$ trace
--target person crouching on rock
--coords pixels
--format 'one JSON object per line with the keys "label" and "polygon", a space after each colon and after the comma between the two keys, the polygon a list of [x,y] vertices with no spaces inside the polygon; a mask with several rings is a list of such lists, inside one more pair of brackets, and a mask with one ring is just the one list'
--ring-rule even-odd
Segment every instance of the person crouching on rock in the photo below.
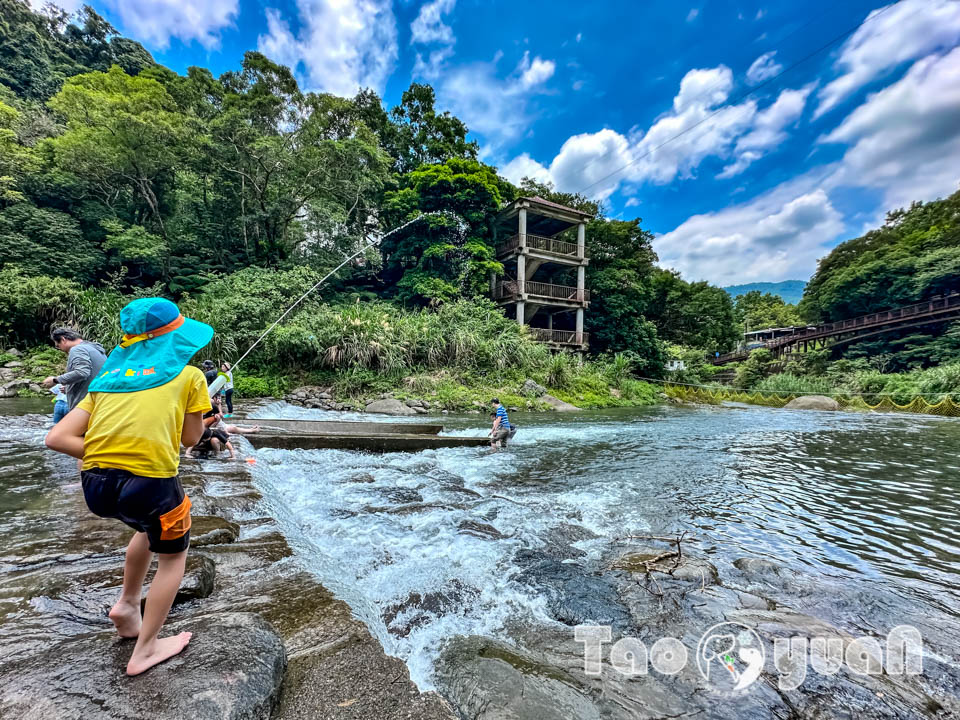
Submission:
{"label": "person crouching on rock", "polygon": [[[89,386],[89,394],[50,431],[45,441],[48,448],[82,459],[82,487],[89,510],[101,517],[118,519],[136,531],[127,548],[121,597],[108,614],[121,637],[137,639],[126,669],[128,676],[139,674],[181,652],[192,638],[189,632],[163,638],[158,637],[183,577],[191,527],[190,502],[178,478],[180,445],[195,446],[203,431],[203,415],[211,406],[203,373],[188,364],[192,356],[211,341],[214,331],[210,326],[183,317],[174,303],[160,298],[141,298],[126,305],[119,315],[124,336]],[[140,608],[142,587],[154,553],[158,553],[158,568],[148,593],[142,618]]]}

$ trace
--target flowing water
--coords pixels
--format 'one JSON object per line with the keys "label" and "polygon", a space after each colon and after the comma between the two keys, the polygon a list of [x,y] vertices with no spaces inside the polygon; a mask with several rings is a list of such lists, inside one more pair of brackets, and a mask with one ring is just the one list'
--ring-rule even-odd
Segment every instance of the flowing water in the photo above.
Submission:
{"label": "flowing water", "polygon": [[[391,654],[404,658],[421,690],[436,686],[436,664],[446,641],[458,635],[480,635],[509,641],[533,628],[560,628],[548,588],[530,573],[531,558],[549,554],[588,572],[599,572],[630,546],[630,534],[664,535],[687,531],[723,576],[734,560],[746,556],[768,558],[797,571],[801,609],[851,632],[885,634],[894,624],[914,624],[927,637],[960,637],[960,421],[904,415],[796,412],[750,407],[689,408],[661,407],[641,410],[513,417],[522,428],[507,451],[491,455],[479,449],[444,449],[413,454],[368,455],[334,450],[258,450],[254,478],[303,563],[351,606]],[[442,419],[450,434],[482,434],[484,415]],[[333,414],[278,405],[261,411],[262,415],[329,419]],[[616,612],[597,606],[594,618]]]}
{"label": "flowing water", "polygon": [[[274,516],[301,564],[348,604],[393,655],[403,658],[420,689],[437,688],[463,705],[472,699],[449,683],[450,668],[474,666],[451,639],[479,635],[529,650],[552,651],[580,621],[595,621],[636,632],[635,615],[609,566],[639,542],[624,536],[690,534],[689,553],[708,557],[723,579],[739,582],[733,561],[745,557],[773,560],[791,571],[787,581],[759,589],[777,605],[819,618],[851,634],[883,636],[896,624],[917,626],[937,664],[931,683],[960,696],[960,497],[960,421],[908,415],[795,412],[753,407],[663,407],[639,410],[511,417],[522,427],[508,450],[492,455],[477,447],[376,455],[332,450],[258,450],[251,471],[268,507],[250,511]],[[0,400],[0,459],[0,534],[4,563],[78,552],[58,541],[60,519],[54,516],[77,492],[73,462],[42,449],[43,423],[9,416],[21,411],[49,412],[49,404]],[[260,409],[261,417],[375,419],[296,408],[280,403]],[[485,415],[435,418],[452,434],[483,435]],[[82,552],[115,550],[118,534],[95,523]],[[0,637],[18,633],[15,599],[0,594],[0,607],[14,624],[0,625]],[[207,478],[205,492],[230,491],[229,479]],[[67,602],[58,622],[79,623]],[[593,717],[571,709],[550,717]],[[45,598],[52,580],[36,576]],[[658,697],[645,690],[641,700],[655,706]],[[740,708],[734,717],[760,716]],[[536,710],[521,717],[546,717]]]}

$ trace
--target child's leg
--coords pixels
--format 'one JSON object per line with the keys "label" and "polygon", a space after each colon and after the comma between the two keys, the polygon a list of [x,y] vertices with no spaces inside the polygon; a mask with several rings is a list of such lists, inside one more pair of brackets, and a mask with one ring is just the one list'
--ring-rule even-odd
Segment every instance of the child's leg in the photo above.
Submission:
{"label": "child's leg", "polygon": [[127,675],[137,675],[181,652],[191,640],[192,633],[184,632],[177,635],[160,639],[157,635],[166,619],[183,577],[187,550],[173,554],[159,553],[157,572],[148,592],[141,630],[135,647],[127,667]]}
{"label": "child's leg", "polygon": [[110,611],[109,616],[121,637],[132,638],[139,636],[141,624],[141,599],[143,583],[153,555],[149,548],[149,543],[146,533],[136,532],[128,545],[124,570],[123,587],[121,597]]}

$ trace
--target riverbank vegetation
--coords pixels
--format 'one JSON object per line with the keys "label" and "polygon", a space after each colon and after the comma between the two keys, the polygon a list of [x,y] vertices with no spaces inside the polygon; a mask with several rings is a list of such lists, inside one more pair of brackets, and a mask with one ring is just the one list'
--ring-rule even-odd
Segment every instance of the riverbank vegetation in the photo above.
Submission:
{"label": "riverbank vegetation", "polygon": [[[51,324],[67,323],[110,348],[119,336],[118,310],[135,296],[164,295],[178,302],[185,313],[214,326],[218,333],[206,356],[234,360],[303,292],[334,266],[378,238],[379,248],[368,249],[294,313],[246,362],[238,378],[238,394],[280,391],[298,382],[328,380],[347,393],[404,389],[404,378],[443,377],[439,393],[446,381],[478,392],[534,378],[562,397],[590,405],[652,401],[652,395],[628,377],[631,372],[658,378],[663,372],[665,340],[722,351],[733,346],[732,302],[722,290],[661,269],[641,221],[609,219],[600,205],[527,180],[517,187],[480,159],[463,121],[436,108],[432,87],[414,83],[390,109],[369,89],[348,98],[302,91],[289,69],[254,51],[246,54],[240,67],[217,77],[197,66],[180,76],[157,64],[140,44],[121,37],[89,7],[73,17],[50,8],[34,13],[24,0],[0,0],[5,31],[0,46],[0,324],[4,348],[44,345]],[[489,272],[504,273],[493,252],[492,220],[503,204],[532,193],[594,213],[586,234],[592,264],[586,280],[596,299],[586,316],[593,354],[583,363],[553,356],[487,300]]]}
{"label": "riverbank vegetation", "polygon": [[[0,349],[46,346],[50,326],[67,323],[110,348],[119,337],[118,312],[132,298],[159,294],[175,300],[186,313],[216,327],[216,337],[204,356],[235,361],[302,292],[355,252],[362,252],[314,296],[309,297],[244,363],[237,394],[279,393],[299,382],[328,382],[348,393],[405,392],[405,378],[432,377],[470,389],[467,396],[510,387],[530,377],[572,403],[590,405],[647,402],[650,394],[632,378],[665,378],[668,360],[682,359],[688,368],[675,377],[711,381],[719,372],[702,359],[735,348],[746,329],[798,324],[891,307],[955,287],[960,270],[957,252],[958,196],[892,213],[883,228],[839,246],[823,260],[799,307],[754,291],[733,300],[721,289],[658,267],[651,234],[638,219],[611,219],[602,204],[526,178],[516,186],[482,161],[463,121],[437,108],[432,87],[414,83],[391,109],[370,89],[349,98],[302,91],[289,69],[256,52],[247,52],[240,67],[217,76],[196,66],[181,76],[156,63],[142,45],[122,37],[89,7],[72,17],[51,7],[35,13],[24,0],[0,0]],[[490,273],[505,273],[493,250],[493,219],[501,206],[521,196],[537,196],[593,214],[585,235],[591,261],[585,283],[593,295],[583,328],[590,333],[590,353],[583,363],[549,353],[487,300]],[[850,345],[825,360],[861,359],[877,372],[908,372],[946,363],[960,355],[960,330],[933,327]],[[748,362],[737,372],[743,382],[759,383],[771,372],[769,364]]]}

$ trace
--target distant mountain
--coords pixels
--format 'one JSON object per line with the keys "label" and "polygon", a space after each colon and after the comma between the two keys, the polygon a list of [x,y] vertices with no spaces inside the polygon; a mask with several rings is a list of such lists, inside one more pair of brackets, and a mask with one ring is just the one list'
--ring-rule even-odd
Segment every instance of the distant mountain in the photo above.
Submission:
{"label": "distant mountain", "polygon": [[801,298],[807,282],[796,280],[790,280],[779,282],[762,282],[730,286],[723,288],[732,298],[755,290],[780,296],[787,303],[796,304]]}

